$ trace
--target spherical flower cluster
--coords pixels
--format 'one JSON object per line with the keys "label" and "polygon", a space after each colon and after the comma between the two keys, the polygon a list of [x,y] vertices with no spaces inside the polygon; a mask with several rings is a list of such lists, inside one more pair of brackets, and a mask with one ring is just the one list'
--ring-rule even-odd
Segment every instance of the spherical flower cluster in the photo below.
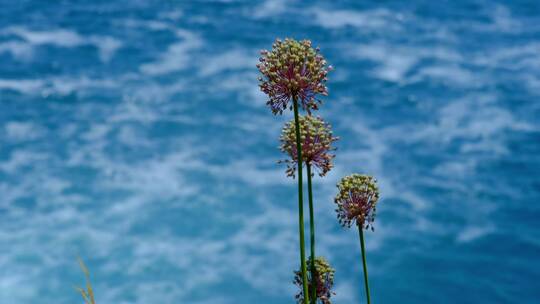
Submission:
{"label": "spherical flower cluster", "polygon": [[336,210],[338,219],[343,226],[350,227],[355,220],[356,224],[366,229],[371,228],[373,231],[373,224],[376,212],[376,205],[379,198],[379,191],[376,183],[376,179],[370,176],[357,174],[353,174],[343,178],[337,185],[339,192],[335,198],[335,203],[338,205]]}
{"label": "spherical flower cluster", "polygon": [[[330,145],[339,138],[333,136],[330,125],[319,117],[308,116],[299,116],[300,134],[302,161],[311,165],[319,171],[319,175],[324,176],[333,167],[332,160],[336,155],[328,153],[336,149]],[[294,177],[298,161],[296,141],[296,127],[293,119],[284,126],[280,139],[281,143],[280,149],[291,157],[291,160],[280,161],[287,163],[287,175]]]}
{"label": "spherical flower cluster", "polygon": [[[308,290],[313,290],[310,288],[315,288],[317,298],[324,304],[331,304],[330,297],[335,294],[332,290],[334,282],[334,275],[335,271],[326,260],[324,257],[315,257],[315,280],[312,280],[311,275],[311,256],[306,263],[308,278],[309,286]],[[301,273],[299,270],[295,272],[294,284],[298,286],[300,289],[299,293],[295,297],[298,303],[303,303],[304,298],[303,294]]]}
{"label": "spherical flower cluster", "polygon": [[297,41],[293,39],[285,39],[284,41],[277,39],[273,45],[271,51],[262,50],[261,53],[260,63],[256,65],[262,75],[259,79],[259,85],[262,91],[270,97],[267,103],[274,114],[281,114],[288,107],[293,107],[290,103],[291,98],[296,97],[304,110],[309,111],[318,109],[318,103],[322,102],[316,98],[317,94],[327,95],[327,88],[325,84],[327,80],[327,74],[332,68],[320,54],[318,48],[313,48],[309,40]]}

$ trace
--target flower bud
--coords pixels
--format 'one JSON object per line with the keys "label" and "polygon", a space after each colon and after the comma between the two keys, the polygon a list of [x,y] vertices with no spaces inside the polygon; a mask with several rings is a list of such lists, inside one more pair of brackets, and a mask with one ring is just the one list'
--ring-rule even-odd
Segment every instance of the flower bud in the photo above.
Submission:
{"label": "flower bud", "polygon": [[[288,38],[283,41],[277,39],[272,46],[272,51],[263,50],[259,61],[265,63],[256,65],[262,75],[261,80],[259,80],[261,90],[268,95],[269,99],[267,102],[274,114],[281,114],[289,106],[290,100],[294,97],[298,98],[301,107],[309,113],[312,110],[316,110],[321,100],[317,99],[317,94],[321,94],[325,95],[327,91],[325,84],[327,79],[318,75],[326,75],[330,68],[320,54],[318,48],[314,49],[311,45],[311,41],[305,40],[299,42],[293,39]],[[296,80],[291,86],[291,80]]]}
{"label": "flower bud", "polygon": [[334,200],[337,206],[336,210],[338,219],[341,224],[346,227],[350,227],[354,221],[359,226],[366,229],[371,228],[373,231],[373,224],[376,212],[376,205],[379,199],[379,191],[376,183],[376,179],[370,176],[357,174],[353,174],[343,178],[337,185],[339,191]]}

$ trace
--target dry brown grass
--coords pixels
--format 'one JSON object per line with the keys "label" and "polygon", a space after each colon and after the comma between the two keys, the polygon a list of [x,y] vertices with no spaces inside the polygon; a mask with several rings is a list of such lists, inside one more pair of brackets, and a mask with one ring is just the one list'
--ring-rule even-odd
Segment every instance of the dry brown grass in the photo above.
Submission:
{"label": "dry brown grass", "polygon": [[85,276],[86,284],[85,288],[77,287],[76,288],[84,299],[85,304],[96,304],[94,297],[94,293],[90,282],[90,278],[88,269],[82,260],[82,259],[78,258],[79,265],[83,272]]}

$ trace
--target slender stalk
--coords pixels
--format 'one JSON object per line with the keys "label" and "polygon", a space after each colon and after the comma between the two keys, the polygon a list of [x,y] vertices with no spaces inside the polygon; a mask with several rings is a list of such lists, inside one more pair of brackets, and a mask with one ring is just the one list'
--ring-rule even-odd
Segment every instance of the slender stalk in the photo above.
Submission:
{"label": "slender stalk", "polygon": [[303,175],[302,158],[302,154],[300,138],[300,130],[298,108],[298,104],[297,97],[293,96],[294,117],[295,121],[296,140],[297,150],[298,174],[298,194],[299,224],[300,246],[300,252],[301,268],[303,288],[304,300],[304,304],[308,304],[309,300],[308,285],[306,272],[305,253],[304,225],[303,208]]}
{"label": "slender stalk", "polygon": [[316,304],[317,295],[316,294],[316,287],[315,276],[316,278],[315,269],[315,232],[314,215],[313,200],[312,185],[312,181],[311,164],[306,162],[308,185],[308,195],[309,205],[310,227],[310,250],[311,258],[310,262],[311,274],[311,303]]}
{"label": "slender stalk", "polygon": [[370,304],[370,294],[368,282],[368,273],[366,261],[366,257],[364,241],[363,229],[362,225],[358,225],[359,231],[361,248],[362,254],[362,258],[364,274],[365,287],[367,299],[367,304]]}

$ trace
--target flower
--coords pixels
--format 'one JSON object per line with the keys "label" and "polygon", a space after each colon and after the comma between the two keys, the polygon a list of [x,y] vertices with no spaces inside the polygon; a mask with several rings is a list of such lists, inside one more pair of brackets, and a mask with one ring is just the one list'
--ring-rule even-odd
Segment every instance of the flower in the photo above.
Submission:
{"label": "flower", "polygon": [[[331,290],[334,282],[334,275],[335,271],[326,260],[324,257],[315,257],[315,281],[313,282],[311,275],[311,256],[306,263],[308,271],[309,291],[312,288],[316,288],[316,295],[318,299],[320,299],[323,304],[331,304],[330,297],[336,294]],[[295,271],[295,277],[293,282],[300,288],[299,292],[295,297],[298,303],[302,303],[304,299],[303,294],[301,272],[299,271]]]}
{"label": "flower", "polygon": [[342,178],[337,185],[339,192],[335,198],[337,216],[339,221],[343,226],[350,227],[353,221],[356,221],[356,224],[366,229],[371,228],[373,231],[373,224],[376,212],[376,205],[379,198],[379,191],[376,183],[376,179],[370,176],[357,174],[353,174]]}
{"label": "flower", "polygon": [[319,53],[319,48],[313,48],[309,40],[296,41],[288,38],[283,41],[277,38],[274,43],[271,51],[261,50],[261,57],[257,66],[263,77],[258,77],[260,89],[270,97],[267,103],[274,114],[281,114],[287,107],[291,108],[289,101],[294,97],[298,98],[303,109],[309,113],[312,110],[317,110],[320,100],[316,98],[317,94],[327,95],[328,92],[325,83],[327,80],[327,74],[332,68]]}
{"label": "flower", "polygon": [[[319,175],[324,176],[333,166],[332,159],[336,156],[328,152],[336,149],[330,145],[339,138],[333,137],[330,125],[321,118],[308,115],[306,116],[299,116],[300,134],[302,153],[302,161],[313,166],[319,170]],[[295,172],[298,162],[296,140],[296,129],[294,119],[284,125],[280,139],[281,143],[280,149],[293,159],[289,160],[280,161],[288,164],[287,175],[294,177]]]}

